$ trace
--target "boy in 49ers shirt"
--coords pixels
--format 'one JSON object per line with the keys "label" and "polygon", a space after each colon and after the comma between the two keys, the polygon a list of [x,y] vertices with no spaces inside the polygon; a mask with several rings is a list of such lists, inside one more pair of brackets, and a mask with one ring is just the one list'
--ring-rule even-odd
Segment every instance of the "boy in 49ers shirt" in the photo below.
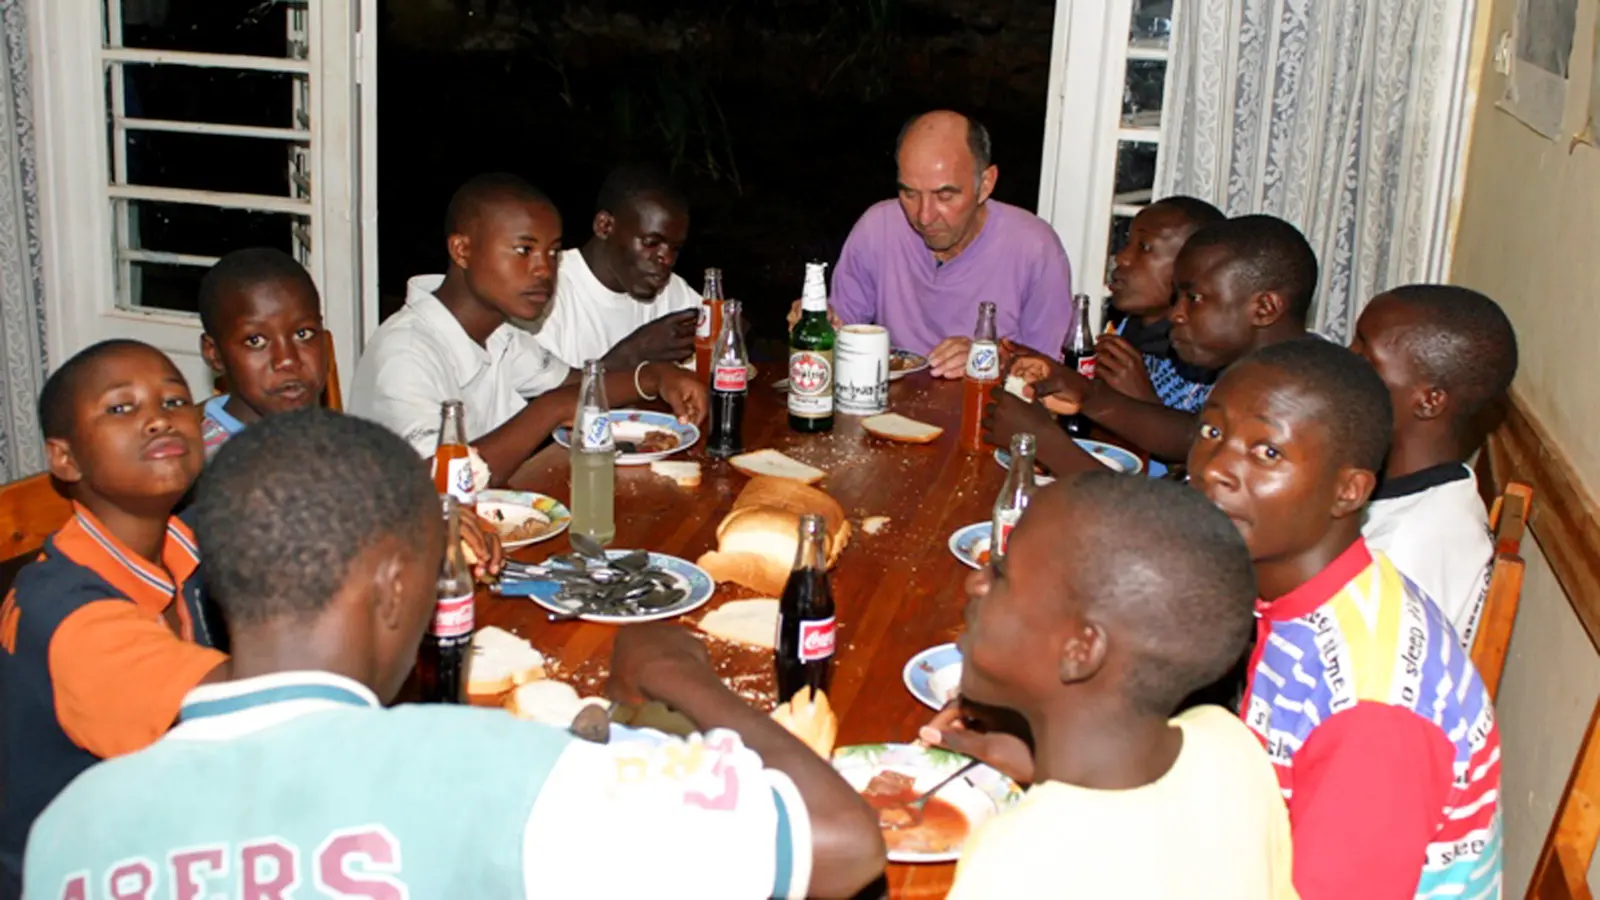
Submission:
{"label": "boy in 49ers shirt", "polygon": [[1275,764],[1291,816],[1296,889],[1305,900],[1498,895],[1501,873],[1501,825],[1498,813],[1499,743],[1490,697],[1440,610],[1361,537],[1361,516],[1387,452],[1392,414],[1388,391],[1370,365],[1350,351],[1317,339],[1303,339],[1262,348],[1225,372],[1205,406],[1189,463],[1192,481],[1241,529],[1254,560],[1260,593],[1258,631],[1243,708],[1244,720],[1264,741]]}

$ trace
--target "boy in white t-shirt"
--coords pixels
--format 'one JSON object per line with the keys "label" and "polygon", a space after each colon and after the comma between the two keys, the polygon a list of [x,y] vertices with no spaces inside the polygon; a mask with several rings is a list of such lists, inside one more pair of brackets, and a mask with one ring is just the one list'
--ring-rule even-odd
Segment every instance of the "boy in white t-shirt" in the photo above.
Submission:
{"label": "boy in white t-shirt", "polygon": [[592,236],[582,247],[563,251],[556,288],[550,310],[542,322],[529,325],[540,345],[571,367],[581,367],[586,359],[604,358],[610,366],[635,365],[641,362],[679,362],[692,356],[701,296],[672,270],[688,234],[690,220],[686,198],[661,171],[649,167],[627,166],[611,171],[599,192]]}
{"label": "boy in white t-shirt", "polygon": [[[1025,720],[1033,742],[963,724],[951,709],[923,730],[923,739],[992,762],[1032,786],[1018,805],[980,828],[966,845],[950,897],[1173,897],[1245,900],[1293,897],[1289,822],[1273,769],[1260,742],[1237,717],[1217,706],[1201,706],[1171,718],[1182,699],[1218,678],[1242,653],[1252,627],[1256,587],[1249,552],[1236,527],[1199,492],[1173,482],[1097,473],[1072,475],[1036,494],[999,559],[969,577],[961,688],[963,704],[1015,712]],[[1134,545],[1116,538],[1132,532],[1149,538]]]}
{"label": "boy in white t-shirt", "polygon": [[1492,299],[1463,287],[1440,285],[1410,285],[1374,297],[1360,317],[1352,349],[1369,359],[1390,391],[1395,414],[1393,443],[1381,482],[1366,510],[1363,534],[1369,546],[1380,550],[1447,615],[1465,647],[1470,647],[1487,590],[1495,547],[1474,474],[1462,461],[1462,442],[1476,413],[1506,392],[1516,372],[1518,357],[1515,333],[1506,315]]}

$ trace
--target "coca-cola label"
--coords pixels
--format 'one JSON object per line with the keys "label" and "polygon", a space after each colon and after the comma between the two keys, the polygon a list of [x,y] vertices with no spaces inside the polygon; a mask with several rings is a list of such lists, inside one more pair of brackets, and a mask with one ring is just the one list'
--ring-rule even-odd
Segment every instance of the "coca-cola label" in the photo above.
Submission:
{"label": "coca-cola label", "polygon": [[696,336],[699,341],[703,342],[708,341],[711,337],[711,307],[707,304],[703,303],[699,308],[699,313],[697,321]]}
{"label": "coca-cola label", "polygon": [[1014,529],[1021,516],[1021,509],[1001,511],[994,517],[991,546],[991,558],[997,558],[1004,555],[1010,535]]}
{"label": "coca-cola label", "polygon": [[1096,355],[1092,354],[1089,354],[1079,357],[1076,363],[1076,369],[1077,373],[1087,379],[1092,379],[1095,377],[1096,365]]}
{"label": "coca-cola label", "polygon": [[799,661],[803,663],[826,659],[834,655],[836,643],[836,621],[833,616],[823,620],[801,620],[799,630]]}
{"label": "coca-cola label", "polygon": [[605,451],[615,448],[609,413],[593,407],[588,407],[581,410],[578,421],[579,448],[587,450]]}
{"label": "coca-cola label", "polygon": [[432,623],[429,630],[431,636],[445,639],[460,638],[470,635],[474,629],[474,595],[469,593],[458,597],[442,597],[438,599]]}
{"label": "coca-cola label", "polygon": [[997,380],[1000,376],[999,352],[996,344],[986,341],[973,343],[970,348],[965,373],[965,378],[983,381]]}
{"label": "coca-cola label", "polygon": [[714,370],[712,384],[713,390],[724,392],[743,392],[747,390],[748,372],[746,367],[742,365],[729,366],[717,365]]}
{"label": "coca-cola label", "polygon": [[476,502],[475,486],[469,457],[461,457],[447,461],[447,482],[449,495],[455,498],[460,505],[466,507],[474,507]]}
{"label": "coca-cola label", "polygon": [[788,397],[788,411],[795,415],[810,418],[828,416],[834,412],[832,351],[792,350],[790,360],[790,389]]}

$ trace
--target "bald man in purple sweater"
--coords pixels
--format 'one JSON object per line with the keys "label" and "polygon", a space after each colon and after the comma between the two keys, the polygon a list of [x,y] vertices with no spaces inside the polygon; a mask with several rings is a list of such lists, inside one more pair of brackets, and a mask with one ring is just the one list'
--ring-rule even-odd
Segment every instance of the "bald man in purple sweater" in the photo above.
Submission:
{"label": "bald man in purple sweater", "polygon": [[989,135],[982,125],[956,112],[936,111],[919,116],[904,126],[898,144],[898,201],[885,200],[869,208],[852,229],[833,275],[831,301],[836,318],[844,324],[873,323],[888,327],[893,345],[928,355],[936,376],[954,378],[962,376],[980,301],[996,304],[998,334],[1051,354],[1059,350],[1073,314],[1070,265],[1060,240],[1050,225],[1026,210],[990,199],[998,174],[991,160]]}

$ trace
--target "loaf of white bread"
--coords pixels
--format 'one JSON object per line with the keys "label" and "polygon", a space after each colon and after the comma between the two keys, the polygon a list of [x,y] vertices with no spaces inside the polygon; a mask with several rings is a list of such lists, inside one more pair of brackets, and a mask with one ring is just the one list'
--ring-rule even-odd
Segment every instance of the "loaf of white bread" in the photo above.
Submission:
{"label": "loaf of white bread", "polygon": [[719,582],[732,581],[769,596],[780,595],[796,557],[799,538],[799,520],[805,513],[823,516],[827,537],[827,565],[831,568],[849,540],[851,527],[840,505],[824,491],[786,478],[759,476],[752,479],[733,504],[733,508],[718,526],[719,548],[700,557],[697,564]]}

